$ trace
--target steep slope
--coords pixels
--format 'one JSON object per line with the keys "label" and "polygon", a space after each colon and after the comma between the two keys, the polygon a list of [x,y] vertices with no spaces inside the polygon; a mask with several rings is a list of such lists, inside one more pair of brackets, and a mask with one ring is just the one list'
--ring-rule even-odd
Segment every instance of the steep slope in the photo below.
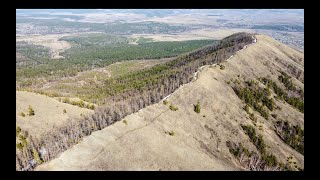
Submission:
{"label": "steep slope", "polygon": [[[85,108],[81,108],[73,105],[60,102],[56,99],[39,94],[23,91],[16,91],[16,122],[17,126],[21,127],[22,130],[27,130],[31,136],[39,137],[49,130],[54,126],[60,126],[67,122],[70,119],[79,119],[83,113],[83,115],[88,114],[92,114],[94,110],[90,110]],[[30,104],[35,113],[32,117],[28,115],[28,108]],[[25,117],[21,116],[21,112],[25,114]]]}
{"label": "steep slope", "polygon": [[[102,130],[94,132],[72,148],[62,153],[59,157],[37,167],[36,170],[247,170],[230,152],[225,142],[230,141],[237,143],[241,143],[250,150],[258,151],[241,127],[242,124],[251,125],[252,121],[244,109],[245,103],[237,96],[229,81],[241,81],[261,77],[268,77],[276,82],[281,71],[293,76],[292,81],[299,87],[303,89],[304,55],[266,36],[256,35],[257,42],[240,51],[223,63],[224,68],[218,65],[207,65],[203,67],[196,80],[181,87],[165,100],[169,102],[167,106],[162,102],[147,107]],[[277,119],[272,116],[267,120],[256,112],[257,124],[262,127],[257,133],[263,135],[267,152],[275,155],[279,161],[285,163],[288,157],[292,157],[298,167],[304,169],[304,156],[282,141],[274,130],[274,123]],[[292,124],[298,124],[303,127],[305,115],[284,101],[276,100],[277,109],[273,111],[279,119],[285,119]],[[201,112],[197,113],[193,110],[198,101],[201,106]],[[176,111],[170,110],[169,105],[177,107]]]}

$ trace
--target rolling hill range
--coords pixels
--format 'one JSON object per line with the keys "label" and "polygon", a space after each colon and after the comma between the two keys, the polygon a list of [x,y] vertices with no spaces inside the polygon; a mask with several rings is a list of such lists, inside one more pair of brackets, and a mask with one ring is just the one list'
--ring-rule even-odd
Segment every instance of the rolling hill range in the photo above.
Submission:
{"label": "rolling hill range", "polygon": [[[255,35],[252,43],[251,34],[241,35],[237,34],[227,38],[219,45],[213,48],[207,47],[207,51],[203,50],[185,57],[180,57],[167,63],[156,66],[151,69],[161,69],[159,74],[154,75],[150,70],[142,71],[150,77],[171,78],[173,83],[165,86],[162,94],[157,96],[152,92],[156,99],[147,101],[137,108],[117,116],[119,119],[105,126],[100,126],[83,138],[63,152],[53,158],[48,158],[45,163],[40,163],[34,170],[152,170],[156,171],[167,170],[224,170],[228,171],[241,170],[304,170],[304,54],[289,47],[265,35]],[[124,99],[129,98],[131,92],[139,92],[138,90],[124,89],[121,95],[116,94],[111,98],[105,100],[106,103],[123,104]],[[138,87],[148,92],[157,85],[155,81],[144,86]],[[129,78],[118,80],[122,83],[131,82]],[[164,65],[169,66],[172,71],[164,69]],[[163,72],[171,72],[168,76],[161,74]],[[178,78],[183,75],[189,78]],[[225,52],[223,55],[216,52]],[[89,123],[97,121],[88,120]]]}

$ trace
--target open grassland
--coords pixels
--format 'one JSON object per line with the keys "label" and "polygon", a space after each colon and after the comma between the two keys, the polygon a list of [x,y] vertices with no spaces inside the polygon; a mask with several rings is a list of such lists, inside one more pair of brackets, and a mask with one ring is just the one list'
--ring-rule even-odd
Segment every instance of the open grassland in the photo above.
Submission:
{"label": "open grassland", "polygon": [[[21,91],[16,91],[16,125],[20,127],[21,129],[29,132],[29,134],[35,137],[40,137],[44,133],[50,130],[55,126],[59,126],[63,125],[70,119],[80,119],[82,115],[86,115],[94,112],[93,111],[85,108],[82,108],[68,104],[60,102],[56,99],[47,96],[29,92]],[[29,116],[29,105],[34,111],[34,115]],[[22,116],[22,112],[24,115],[26,116]]]}

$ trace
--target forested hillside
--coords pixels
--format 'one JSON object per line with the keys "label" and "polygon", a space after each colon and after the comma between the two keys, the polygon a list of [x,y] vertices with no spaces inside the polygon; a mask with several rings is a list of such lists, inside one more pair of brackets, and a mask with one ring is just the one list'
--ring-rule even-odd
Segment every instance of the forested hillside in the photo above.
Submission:
{"label": "forested hillside", "polygon": [[122,36],[99,33],[97,34],[93,34],[73,36],[69,36],[61,38],[59,40],[71,43],[71,48],[60,54],[66,58],[51,60],[49,53],[49,49],[45,47],[21,41],[17,42],[16,78],[17,84],[17,88],[38,88],[48,81],[54,81],[63,77],[72,77],[83,71],[106,66],[116,62],[141,59],[156,59],[176,56],[216,42],[213,40],[197,40],[174,42],[151,42],[144,39],[137,39],[138,43],[136,44],[131,44],[132,39]]}

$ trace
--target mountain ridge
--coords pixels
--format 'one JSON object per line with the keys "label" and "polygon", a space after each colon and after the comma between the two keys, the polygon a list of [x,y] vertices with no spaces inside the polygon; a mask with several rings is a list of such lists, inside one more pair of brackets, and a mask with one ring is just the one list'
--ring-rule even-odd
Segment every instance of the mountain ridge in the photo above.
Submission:
{"label": "mountain ridge", "polygon": [[[226,142],[231,140],[242,144],[252,151],[259,151],[239,125],[252,125],[253,121],[243,108],[245,104],[236,94],[231,85],[236,86],[239,82],[266,77],[276,81],[279,86],[284,87],[277,81],[282,71],[292,76],[293,83],[299,88],[304,88],[304,80],[303,69],[304,59],[303,54],[288,47],[264,35],[255,35],[257,42],[232,56],[228,61],[220,62],[216,65],[205,65],[201,71],[196,74],[197,79],[179,88],[166,99],[170,105],[176,106],[179,110],[173,111],[161,101],[148,106],[101,130],[93,132],[90,136],[85,137],[80,143],[62,153],[59,157],[37,167],[36,170],[249,170],[245,165],[237,160],[229,151]],[[253,111],[256,116],[257,126],[256,131],[263,136],[267,145],[267,152],[275,155],[279,161],[286,163],[288,156],[292,158],[299,168],[304,168],[304,157],[279,138],[274,130],[273,123],[281,118],[286,118],[289,123],[304,126],[304,114],[285,102],[275,99],[276,106],[281,108],[274,110],[279,118],[269,117],[269,121]],[[193,108],[199,100],[201,105],[201,111],[198,115]]]}

